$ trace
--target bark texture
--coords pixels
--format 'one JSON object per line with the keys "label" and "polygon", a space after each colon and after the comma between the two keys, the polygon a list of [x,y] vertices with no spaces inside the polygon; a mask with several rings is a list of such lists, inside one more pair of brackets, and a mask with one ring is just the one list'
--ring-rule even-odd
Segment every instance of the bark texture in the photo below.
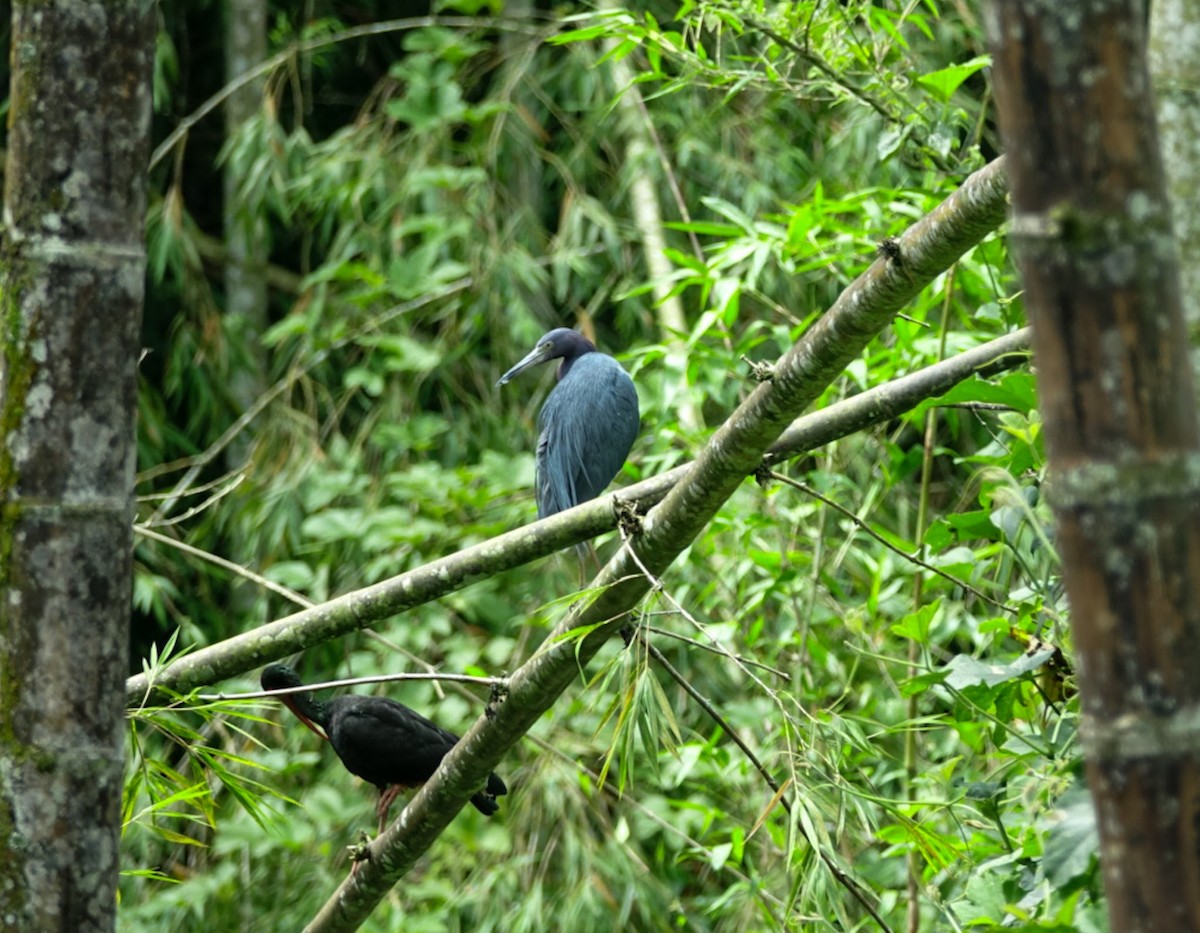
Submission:
{"label": "bark texture", "polygon": [[989,25],[995,60],[996,95],[1009,163],[1014,209],[1013,229],[1032,322],[1055,510],[1077,654],[1088,777],[1096,805],[1112,928],[1123,932],[1200,930],[1200,655],[1200,450],[1176,257],[1146,61],[1145,6],[1133,0],[1087,0],[1070,4],[1047,0],[1008,0],[991,5]]}
{"label": "bark texture", "polygon": [[135,380],[144,270],[143,235],[154,11],[147,0],[24,0],[13,4],[10,146],[5,188],[0,403],[4,442],[0,455],[0,843],[0,928],[19,930],[97,931],[114,929],[123,764],[123,677],[126,672],[132,563]]}
{"label": "bark texture", "polygon": [[[1200,337],[1200,53],[1200,0],[1155,0],[1152,7],[1149,47],[1151,73],[1155,89],[1160,141],[1173,209],[1174,227],[1181,254],[1181,275],[1184,312],[1193,336]],[[1200,354],[1193,350],[1193,370],[1197,371]]]}

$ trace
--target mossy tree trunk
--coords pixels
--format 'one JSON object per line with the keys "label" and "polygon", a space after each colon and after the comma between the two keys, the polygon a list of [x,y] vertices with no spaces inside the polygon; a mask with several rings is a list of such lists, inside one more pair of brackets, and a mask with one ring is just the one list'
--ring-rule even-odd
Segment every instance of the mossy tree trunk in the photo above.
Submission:
{"label": "mossy tree trunk", "polygon": [[10,146],[6,178],[3,247],[3,364],[0,370],[0,414],[5,442],[0,454],[0,821],[0,928],[20,930],[92,931],[114,929],[123,764],[123,683],[127,665],[132,559],[135,388],[145,261],[143,238],[155,6],[147,0],[21,0],[13,4]]}
{"label": "mossy tree trunk", "polygon": [[[228,389],[239,415],[251,409],[267,389],[266,378],[269,367],[262,336],[268,328],[267,225],[263,210],[240,202],[237,186],[242,174],[234,165],[234,155],[223,166],[223,214],[226,251],[224,270],[226,328],[236,344],[244,349],[246,359],[233,364]],[[226,4],[226,80],[233,83],[267,58],[267,0],[230,0]],[[261,111],[266,80],[264,76],[237,89],[225,103],[225,139],[231,139]],[[253,434],[247,431],[233,441],[226,452],[226,468],[232,472],[246,469],[254,451]],[[257,595],[253,588],[242,586],[232,589],[230,611],[244,618],[252,613]],[[257,564],[252,545],[244,540],[234,540],[232,558],[248,567]]]}
{"label": "mossy tree trunk", "polygon": [[[237,187],[239,174],[228,162],[223,169],[224,229],[227,250],[224,271],[226,313],[234,319],[228,328],[238,335],[250,356],[247,362],[234,370],[229,387],[232,398],[242,411],[249,409],[266,389],[265,377],[268,367],[261,336],[268,327],[267,226],[262,211],[240,205]],[[267,59],[267,0],[234,0],[227,5],[226,34],[226,79],[232,83]],[[237,134],[243,125],[253,119],[263,107],[264,77],[248,83],[233,93],[225,103],[225,127],[227,140]],[[228,469],[241,469],[250,454],[250,443],[242,437],[232,444],[228,453]]]}
{"label": "mossy tree trunk", "polygon": [[[1185,317],[1193,336],[1200,338],[1200,95],[1196,92],[1200,84],[1200,0],[1157,0],[1153,3],[1150,25],[1149,52],[1152,77],[1154,82],[1159,133],[1173,211],[1174,227],[1181,254],[1181,276]],[[1197,371],[1200,352],[1193,350],[1193,370]]]}
{"label": "mossy tree trunk", "polygon": [[1033,327],[1052,494],[1077,651],[1088,781],[1094,795],[1113,930],[1167,932],[1200,930],[1200,488],[1200,444],[1169,207],[1154,122],[1154,106],[1146,61],[1145,8],[1142,2],[1007,0],[990,7],[996,90],[1013,194],[1013,229]]}

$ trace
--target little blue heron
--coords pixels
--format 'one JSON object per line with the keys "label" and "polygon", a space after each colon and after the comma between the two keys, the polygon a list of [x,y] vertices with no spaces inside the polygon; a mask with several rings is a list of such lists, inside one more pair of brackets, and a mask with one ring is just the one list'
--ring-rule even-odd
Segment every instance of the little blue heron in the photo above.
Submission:
{"label": "little blue heron", "polygon": [[[398,702],[385,697],[342,695],[323,703],[310,692],[298,692],[279,697],[306,726],[319,736],[328,739],[347,770],[376,786],[380,794],[377,810],[379,831],[383,832],[389,807],[401,791],[422,785],[436,770],[445,754],[459,741],[459,737]],[[260,674],[263,690],[276,690],[303,686],[302,681],[292,669],[282,664],[270,664]],[[485,785],[470,801],[485,816],[498,811],[496,797],[507,793],[506,784],[493,772]]]}
{"label": "little blue heron", "polygon": [[542,406],[538,419],[539,436],[536,453],[536,498],[539,518],[547,517],[599,496],[621,469],[636,438],[639,426],[638,397],[631,378],[614,358],[597,351],[593,343],[576,330],[558,327],[542,337],[532,351],[499,379],[499,388],[525,369],[558,358],[557,383]]}

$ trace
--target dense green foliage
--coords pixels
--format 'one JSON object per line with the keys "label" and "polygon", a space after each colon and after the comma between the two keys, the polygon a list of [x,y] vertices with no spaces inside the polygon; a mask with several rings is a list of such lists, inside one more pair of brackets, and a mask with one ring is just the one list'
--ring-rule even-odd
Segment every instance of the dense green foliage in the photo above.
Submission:
{"label": "dense green foliage", "polygon": [[[231,561],[314,602],[381,580],[531,519],[534,421],[549,378],[496,391],[495,379],[552,325],[582,326],[625,363],[640,390],[643,430],[619,484],[686,462],[754,384],[744,361],[779,356],[875,256],[876,245],[928,211],[995,152],[977,25],[967,4],[683,2],[565,14],[496,1],[436,4],[449,21],[346,38],[347,17],[390,12],[389,3],[315,4],[320,18],[301,23],[287,4],[274,11],[270,41],[278,57],[257,116],[229,139],[203,120],[156,165],[139,432],[143,527]],[[927,928],[1100,929],[1103,925],[1069,679],[1032,637],[1068,648],[1054,548],[1037,494],[1043,459],[1032,375],[1022,370],[962,385],[944,399],[781,468],[794,483],[745,484],[641,610],[652,641],[725,719],[722,727],[640,650],[615,643],[500,768],[512,791],[490,821],[469,808],[372,918],[369,929],[419,931],[875,929],[817,853],[851,873],[897,930],[915,891]],[[373,793],[273,703],[224,703],[133,717],[121,916],[124,930],[297,930],[349,870],[343,849],[373,824]],[[307,680],[415,670],[501,674],[528,660],[579,584],[573,554],[491,578],[356,637],[309,651],[297,665]],[[889,380],[1021,325],[1022,313],[1003,239],[993,237],[947,272],[825,393],[823,404]],[[135,670],[142,656],[212,643],[293,611],[286,597],[156,538],[142,537],[137,552]],[[207,0],[164,4],[155,97],[163,136],[220,85],[221,38]],[[223,310],[218,172],[236,177],[238,216],[264,219],[272,264],[266,329]],[[670,332],[654,299],[630,183],[649,176],[666,219],[672,291],[683,300],[687,332]],[[445,684],[380,688],[453,728],[466,727],[485,699]],[[227,447],[213,447],[246,407],[231,387],[248,378],[272,399]],[[646,106],[640,123],[622,117],[617,62],[631,67]],[[734,729],[796,803],[789,814],[724,728]],[[186,469],[209,451],[183,499],[163,505]],[[651,158],[630,160],[635,139],[651,142]],[[254,689],[257,670],[219,689]]]}

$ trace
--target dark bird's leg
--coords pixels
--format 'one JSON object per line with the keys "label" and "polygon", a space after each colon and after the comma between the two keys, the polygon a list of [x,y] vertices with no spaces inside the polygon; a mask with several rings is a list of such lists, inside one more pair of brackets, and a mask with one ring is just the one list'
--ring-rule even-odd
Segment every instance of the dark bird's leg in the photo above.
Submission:
{"label": "dark bird's leg", "polygon": [[404,785],[397,784],[393,784],[380,791],[380,796],[377,808],[377,815],[379,820],[378,829],[379,834],[382,834],[386,825],[388,812],[393,802],[403,791],[407,789]]}

